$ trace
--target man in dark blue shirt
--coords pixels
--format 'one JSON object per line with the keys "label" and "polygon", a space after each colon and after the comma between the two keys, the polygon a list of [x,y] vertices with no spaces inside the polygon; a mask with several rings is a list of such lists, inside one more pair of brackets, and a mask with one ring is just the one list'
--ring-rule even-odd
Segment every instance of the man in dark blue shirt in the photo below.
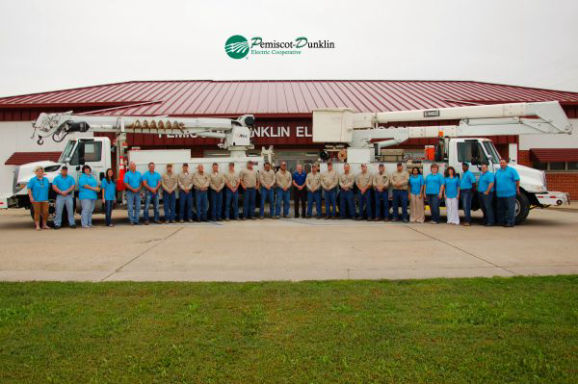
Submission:
{"label": "man in dark blue shirt", "polygon": [[307,191],[305,185],[306,177],[307,175],[303,168],[301,164],[298,164],[295,171],[292,176],[293,181],[294,203],[295,217],[298,218],[300,217],[299,210],[299,205],[301,202],[301,217],[306,217],[306,209]]}

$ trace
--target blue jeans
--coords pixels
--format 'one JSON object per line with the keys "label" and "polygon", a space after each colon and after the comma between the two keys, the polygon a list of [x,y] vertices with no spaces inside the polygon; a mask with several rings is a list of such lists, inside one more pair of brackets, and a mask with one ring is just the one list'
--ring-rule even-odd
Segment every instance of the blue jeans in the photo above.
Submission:
{"label": "blue jeans", "polygon": [[289,215],[290,207],[290,188],[288,188],[285,192],[281,187],[277,188],[276,205],[276,216],[280,216],[281,212],[281,205],[283,202],[283,216],[285,217]]}
{"label": "blue jeans", "polygon": [[351,190],[341,190],[340,195],[340,217],[343,218],[349,217],[350,218],[354,218],[356,214],[355,212],[354,197],[353,191]]}
{"label": "blue jeans", "polygon": [[139,192],[133,192],[127,189],[126,195],[128,214],[129,222],[133,224],[139,224],[141,197]]}
{"label": "blue jeans", "polygon": [[479,195],[480,204],[484,215],[484,224],[491,225],[495,224],[493,200],[493,192],[487,195],[481,191]]}
{"label": "blue jeans", "polygon": [[369,220],[373,217],[372,212],[371,190],[369,189],[364,193],[359,192],[359,217],[363,219],[364,218]]}
{"label": "blue jeans", "polygon": [[112,224],[112,211],[114,204],[115,201],[113,200],[105,200],[105,223],[107,226]]}
{"label": "blue jeans", "polygon": [[193,219],[193,212],[192,214],[193,206],[193,195],[191,189],[187,194],[184,190],[180,190],[179,195],[179,216],[181,221],[188,221]]}
{"label": "blue jeans", "polygon": [[314,191],[316,192],[307,191],[307,217],[312,217],[313,202],[315,202],[316,209],[316,213],[317,217],[321,217],[321,190]]}
{"label": "blue jeans", "polygon": [[208,204],[207,191],[195,190],[195,198],[197,215],[197,219],[200,221],[207,221],[207,214]]}
{"label": "blue jeans", "polygon": [[325,196],[326,216],[329,217],[335,217],[336,215],[336,200],[337,190],[335,187],[334,189],[328,190],[325,191]]}
{"label": "blue jeans", "polygon": [[274,215],[274,204],[275,206],[274,197],[274,189],[273,187],[267,190],[266,188],[262,187],[261,186],[260,193],[261,196],[260,201],[260,217],[262,218],[264,217],[264,213],[265,203],[268,199],[269,203],[270,211],[270,216],[273,217]]}
{"label": "blue jeans", "polygon": [[243,217],[247,219],[255,217],[254,216],[256,196],[256,188],[248,188],[244,190],[243,203]]}
{"label": "blue jeans", "polygon": [[223,194],[223,190],[217,192],[217,191],[210,189],[209,192],[209,196],[211,208],[211,220],[216,221],[221,220],[222,216]]}
{"label": "blue jeans", "polygon": [[[390,219],[389,210],[389,194],[388,189],[385,189],[381,192],[375,189],[375,200],[376,214],[376,218],[381,219]],[[382,214],[383,211],[383,216]]]}
{"label": "blue jeans", "polygon": [[67,215],[68,222],[69,226],[75,226],[74,211],[74,205],[73,201],[74,197],[72,193],[65,196],[58,194],[56,197],[55,207],[56,211],[55,213],[54,222],[55,227],[60,227],[62,222],[62,216],[64,207],[66,207]]}
{"label": "blue jeans", "polygon": [[174,221],[176,217],[176,192],[169,193],[165,191],[164,193],[163,191],[163,199],[164,209],[165,221]]}
{"label": "blue jeans", "polygon": [[497,197],[497,219],[499,225],[515,226],[515,210],[516,196],[509,197]]}
{"label": "blue jeans", "polygon": [[464,222],[471,223],[471,209],[472,197],[473,197],[472,193],[472,189],[464,189],[460,191],[460,196],[463,212],[464,210]]}
{"label": "blue jeans", "polygon": [[[229,219],[230,215],[233,219],[237,220],[239,215],[238,204],[238,189],[234,193],[228,188],[225,187],[225,219]],[[233,210],[232,215],[231,214],[231,209]]]}
{"label": "blue jeans", "polygon": [[393,189],[393,215],[394,219],[399,220],[399,206],[401,203],[402,211],[402,220],[408,220],[407,206],[408,204],[408,192],[405,190],[399,190]]}
{"label": "blue jeans", "polygon": [[86,228],[92,226],[92,216],[95,206],[96,199],[84,199],[80,200],[82,209],[81,212],[81,223],[82,227]]}
{"label": "blue jeans", "polygon": [[431,220],[437,223],[441,222],[440,221],[440,209],[439,211],[440,204],[440,200],[438,194],[429,194],[425,197],[427,197],[428,205],[430,206],[431,216]]}
{"label": "blue jeans", "polygon": [[152,199],[154,216],[154,221],[157,222],[159,221],[159,194],[158,192],[153,194],[153,193],[147,190],[146,192],[145,190],[145,204],[143,217],[146,223],[147,222],[149,221],[149,206]]}

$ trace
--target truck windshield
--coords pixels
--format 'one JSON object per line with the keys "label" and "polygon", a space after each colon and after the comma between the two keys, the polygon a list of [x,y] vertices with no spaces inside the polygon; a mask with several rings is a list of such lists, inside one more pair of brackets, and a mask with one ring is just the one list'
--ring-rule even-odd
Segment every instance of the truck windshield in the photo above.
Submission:
{"label": "truck windshield", "polygon": [[484,148],[487,153],[489,159],[493,164],[499,163],[500,159],[500,157],[497,151],[492,142],[488,141],[484,141],[483,144]]}
{"label": "truck windshield", "polygon": [[64,163],[67,158],[70,158],[74,149],[76,142],[75,140],[70,140],[67,144],[60,157],[59,160],[60,163]]}

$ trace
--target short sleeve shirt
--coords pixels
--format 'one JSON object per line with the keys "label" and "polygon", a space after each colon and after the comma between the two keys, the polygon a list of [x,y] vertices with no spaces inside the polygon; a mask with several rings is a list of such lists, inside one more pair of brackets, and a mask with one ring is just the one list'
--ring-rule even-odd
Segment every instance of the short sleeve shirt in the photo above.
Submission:
{"label": "short sleeve shirt", "polygon": [[142,176],[139,171],[131,172],[133,171],[129,171],[127,172],[126,172],[124,177],[123,182],[131,186],[131,187],[135,189],[140,187],[142,182]]}
{"label": "short sleeve shirt", "polygon": [[85,187],[86,186],[97,187],[98,183],[96,179],[91,175],[82,174],[79,178],[79,200],[97,200],[97,192],[96,192]]}
{"label": "short sleeve shirt", "polygon": [[60,191],[65,191],[75,185],[74,177],[73,179],[69,174],[65,177],[61,176],[63,175],[59,175],[54,178],[53,183]]}
{"label": "short sleeve shirt", "polygon": [[460,189],[464,190],[471,189],[476,181],[474,174],[471,171],[467,170],[462,175],[460,179]]}
{"label": "short sleeve shirt", "polygon": [[460,178],[456,176],[452,177],[446,177],[445,180],[445,193],[447,198],[457,198],[459,185],[460,183]]}
{"label": "short sleeve shirt", "polygon": [[161,176],[158,172],[154,172],[146,171],[142,176],[142,180],[147,182],[147,185],[151,188],[157,188],[161,181]]}
{"label": "short sleeve shirt", "polygon": [[426,194],[431,195],[435,194],[439,194],[441,187],[444,183],[444,179],[442,175],[438,173],[436,174],[430,174],[426,176],[425,181],[426,190]]}
{"label": "short sleeve shirt", "polygon": [[35,176],[29,180],[28,185],[27,183],[27,188],[32,191],[32,196],[35,201],[38,202],[48,201],[49,189],[50,184],[47,178],[43,177],[42,179],[39,179]]}
{"label": "short sleeve shirt", "polygon": [[414,195],[419,195],[421,191],[421,189],[424,184],[424,179],[422,175],[421,174],[419,175],[412,175],[409,177],[410,193]]}
{"label": "short sleeve shirt", "polygon": [[516,196],[517,190],[516,186],[516,182],[520,180],[518,172],[513,168],[508,166],[504,169],[499,168],[495,175],[496,187],[496,193],[498,197],[511,197]]}

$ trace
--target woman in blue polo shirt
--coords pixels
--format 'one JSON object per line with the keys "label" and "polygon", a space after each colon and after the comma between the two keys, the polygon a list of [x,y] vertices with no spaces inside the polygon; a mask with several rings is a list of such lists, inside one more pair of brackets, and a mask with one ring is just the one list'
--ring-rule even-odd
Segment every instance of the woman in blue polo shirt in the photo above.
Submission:
{"label": "woman in blue polo shirt", "polygon": [[31,178],[27,185],[29,198],[32,205],[35,225],[36,230],[46,229],[50,229],[47,224],[49,209],[49,204],[48,200],[50,183],[44,176],[44,169],[41,167],[36,167],[35,172],[35,177]]}
{"label": "woman in blue polo shirt", "polygon": [[460,184],[460,178],[457,176],[454,168],[450,166],[446,169],[445,174],[444,186],[443,190],[444,192],[447,216],[447,223],[452,224],[459,225],[460,221],[459,216],[459,206]]}
{"label": "woman in blue polo shirt", "polygon": [[425,182],[423,177],[420,172],[419,168],[413,167],[409,178],[410,196],[410,222],[422,223],[425,221],[424,198],[424,192]]}
{"label": "woman in blue polo shirt", "polygon": [[105,225],[112,228],[112,211],[116,197],[116,183],[114,179],[114,171],[110,168],[107,169],[105,178],[101,182],[102,195],[102,199],[105,209]]}
{"label": "woman in blue polo shirt", "polygon": [[439,209],[440,203],[443,193],[444,177],[438,172],[439,168],[437,164],[432,164],[430,168],[431,173],[425,177],[425,192],[427,199],[431,212],[431,222],[437,224],[439,223],[440,219]]}
{"label": "woman in blue polo shirt", "polygon": [[82,169],[82,174],[79,178],[78,184],[79,186],[79,198],[81,205],[81,224],[83,228],[88,228],[92,227],[92,216],[95,206],[95,204],[99,190],[97,181],[91,173],[91,167],[85,164]]}

